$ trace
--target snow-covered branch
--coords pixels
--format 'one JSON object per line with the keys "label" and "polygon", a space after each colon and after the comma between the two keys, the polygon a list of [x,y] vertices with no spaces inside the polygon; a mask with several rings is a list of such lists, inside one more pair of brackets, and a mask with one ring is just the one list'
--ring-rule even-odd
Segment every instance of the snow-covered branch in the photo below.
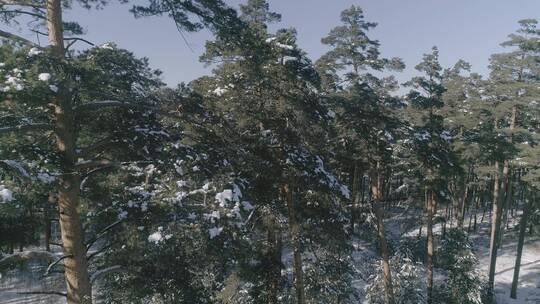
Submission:
{"label": "snow-covered branch", "polygon": [[[52,130],[52,125],[47,123],[31,123],[29,124],[23,124],[15,126],[1,127],[0,128],[0,134],[4,133],[20,131],[37,131],[48,130]],[[1,33],[0,36],[2,36]]]}
{"label": "snow-covered branch", "polygon": [[27,171],[22,165],[17,162],[13,160],[0,160],[0,165],[2,165],[10,170],[15,172],[19,177],[27,179],[33,179]]}

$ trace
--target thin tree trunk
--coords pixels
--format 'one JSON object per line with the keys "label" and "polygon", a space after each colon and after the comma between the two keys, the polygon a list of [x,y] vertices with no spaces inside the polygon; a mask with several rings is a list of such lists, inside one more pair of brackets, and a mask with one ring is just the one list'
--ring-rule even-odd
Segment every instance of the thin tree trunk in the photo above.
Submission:
{"label": "thin tree trunk", "polygon": [[462,196],[460,199],[459,204],[456,216],[457,216],[457,225],[459,229],[463,229],[465,214],[465,209],[469,191],[468,181],[466,179],[465,182],[464,191]]}
{"label": "thin tree trunk", "polygon": [[481,198],[479,195],[475,200],[476,201],[475,204],[474,221],[473,231],[477,232],[477,215],[480,204]]}
{"label": "thin tree trunk", "polygon": [[517,251],[514,271],[512,283],[511,288],[511,292],[510,297],[517,300],[517,292],[521,262],[522,255],[524,242],[529,214],[531,205],[533,201],[534,197],[531,197],[526,203],[520,223],[520,230],[519,234]]}
{"label": "thin tree trunk", "polygon": [[498,247],[497,243],[500,227],[501,203],[500,195],[499,190],[500,186],[499,177],[500,174],[499,163],[497,160],[495,163],[494,185],[493,198],[493,207],[491,223],[490,250],[490,262],[488,274],[488,296],[493,300],[494,281]]}
{"label": "thin tree trunk", "polygon": [[289,227],[293,249],[294,271],[294,281],[296,293],[297,304],[306,304],[305,293],[303,273],[301,249],[301,242],[300,227],[296,215],[293,197],[293,190],[289,184],[285,184],[282,189],[284,194],[287,206],[288,212]]}
{"label": "thin tree trunk", "polygon": [[429,190],[427,210],[427,304],[433,304],[433,266],[434,244],[433,226],[434,202],[434,194],[432,190]]}
{"label": "thin tree trunk", "polygon": [[269,264],[269,268],[267,274],[267,304],[278,304],[279,283],[281,276],[281,254],[282,248],[281,233],[275,216],[269,214],[268,218],[267,229],[267,236],[268,244],[267,257]]}
{"label": "thin tree trunk", "polygon": [[355,159],[354,164],[352,183],[352,194],[351,217],[351,234],[354,234],[355,230],[355,224],[357,221],[358,206],[359,194],[359,172],[358,163]]}
{"label": "thin tree trunk", "polygon": [[[505,222],[508,215],[508,210],[512,194],[512,185],[511,181],[509,165],[509,161],[505,160],[504,164],[503,175],[505,186],[505,197],[503,209],[505,209],[500,211],[504,213],[504,217],[501,219],[503,224]],[[510,127],[511,133],[515,129],[517,114],[517,107],[514,105],[512,108]],[[500,246],[502,242],[502,238],[504,234],[505,226],[504,224],[500,228],[499,238],[497,240],[497,246],[501,247]],[[513,138],[513,134],[511,134],[511,138]]]}
{"label": "thin tree trunk", "polygon": [[[60,176],[58,183],[58,195],[59,217],[63,247],[63,252],[66,257],[64,263],[67,297],[67,304],[86,304],[92,302],[91,284],[89,278],[83,230],[78,212],[80,179],[75,169],[76,156],[75,151],[76,139],[73,106],[66,87],[65,83],[60,83],[58,92],[53,101],[54,107],[56,143],[60,158],[61,169],[64,174]],[[60,61],[64,60],[65,53],[63,37],[62,9],[60,0],[47,0],[46,6],[47,10],[47,23],[49,43],[54,54]]]}
{"label": "thin tree trunk", "polygon": [[49,193],[47,204],[45,205],[44,214],[45,225],[44,230],[45,230],[44,243],[45,250],[50,252],[51,227],[51,211],[52,207],[56,202],[54,195],[54,193]]}
{"label": "thin tree trunk", "polygon": [[394,304],[394,297],[392,279],[391,270],[389,260],[389,252],[387,244],[384,222],[384,212],[381,205],[381,181],[379,169],[380,164],[377,161],[377,170],[374,170],[371,180],[371,190],[373,202],[373,207],[376,218],[379,244],[382,258],[386,303],[390,304]]}
{"label": "thin tree trunk", "polygon": [[[505,185],[505,189],[504,204],[502,208],[501,226],[498,241],[497,243],[499,247],[501,246],[506,228],[506,222],[508,218],[508,210],[509,210],[512,199],[513,194],[513,190],[511,178],[511,176],[508,172],[508,175],[504,177]],[[504,166],[508,166],[508,161],[506,161]],[[509,169],[506,170],[509,171]]]}

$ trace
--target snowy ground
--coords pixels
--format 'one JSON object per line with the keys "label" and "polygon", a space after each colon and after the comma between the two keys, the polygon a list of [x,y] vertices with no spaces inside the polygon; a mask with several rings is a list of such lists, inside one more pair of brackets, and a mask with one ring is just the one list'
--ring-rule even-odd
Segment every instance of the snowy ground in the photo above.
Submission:
{"label": "snowy ground", "polygon": [[[525,241],[521,263],[517,296],[515,300],[510,298],[510,291],[514,270],[517,246],[518,232],[518,226],[515,226],[505,233],[504,241],[498,253],[495,281],[495,293],[498,304],[536,304],[540,303],[540,239],[527,235]],[[480,269],[487,274],[489,263],[489,226],[486,221],[480,228],[479,232],[473,239],[480,265]]]}

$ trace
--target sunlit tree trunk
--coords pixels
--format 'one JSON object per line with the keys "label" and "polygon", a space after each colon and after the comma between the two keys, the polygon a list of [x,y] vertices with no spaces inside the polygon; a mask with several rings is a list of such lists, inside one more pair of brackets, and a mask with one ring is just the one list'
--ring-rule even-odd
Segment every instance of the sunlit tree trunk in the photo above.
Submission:
{"label": "sunlit tree trunk", "polygon": [[[91,286],[89,278],[86,254],[86,248],[84,244],[84,235],[80,218],[78,211],[80,191],[80,178],[75,169],[76,155],[75,156],[76,134],[72,101],[65,83],[59,83],[58,91],[53,101],[54,109],[56,143],[62,172],[58,180],[58,195],[59,217],[64,256],[64,269],[68,304],[91,303]],[[46,6],[47,12],[47,23],[49,44],[58,61],[63,61],[65,57],[62,16],[62,4],[60,0],[47,0]]]}

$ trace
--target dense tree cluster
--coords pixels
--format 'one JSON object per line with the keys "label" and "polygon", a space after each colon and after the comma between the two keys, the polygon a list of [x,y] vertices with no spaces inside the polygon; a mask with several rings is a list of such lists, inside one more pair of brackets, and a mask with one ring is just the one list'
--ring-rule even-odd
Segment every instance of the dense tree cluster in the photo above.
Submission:
{"label": "dense tree cluster", "polygon": [[[370,303],[492,303],[498,249],[514,221],[520,220],[512,297],[516,297],[524,240],[528,234],[538,234],[540,175],[539,153],[540,33],[535,19],[519,20],[520,29],[502,44],[509,51],[491,56],[489,78],[471,72],[471,65],[461,60],[452,67],[442,68],[436,46],[416,66],[418,76],[400,85],[392,74],[405,68],[401,58],[382,58],[379,42],[368,35],[377,24],[365,20],[363,9],[354,5],[341,13],[341,23],[321,39],[328,51],[314,63],[298,45],[296,30],[289,28],[270,32],[269,25],[282,19],[264,0],[249,0],[236,10],[217,0],[141,0],[131,10],[136,17],[164,15],[173,19],[181,31],[195,31],[207,26],[215,34],[200,59],[213,67],[212,74],[174,88],[166,87],[147,61],[111,43],[73,50],[74,43],[86,43],[80,24],[62,21],[62,12],[77,3],[91,9],[105,6],[107,1],[0,1],[1,20],[8,25],[32,18],[29,30],[48,37],[49,45],[44,47],[12,33],[0,31],[0,143],[0,273],[7,272],[36,255],[46,257],[46,275],[61,272],[67,281],[65,291],[42,291],[67,296],[67,303],[357,303],[361,298]],[[484,221],[491,221],[488,276],[481,275],[470,237]],[[399,96],[399,86],[410,92]],[[439,271],[444,279],[433,279]]]}

